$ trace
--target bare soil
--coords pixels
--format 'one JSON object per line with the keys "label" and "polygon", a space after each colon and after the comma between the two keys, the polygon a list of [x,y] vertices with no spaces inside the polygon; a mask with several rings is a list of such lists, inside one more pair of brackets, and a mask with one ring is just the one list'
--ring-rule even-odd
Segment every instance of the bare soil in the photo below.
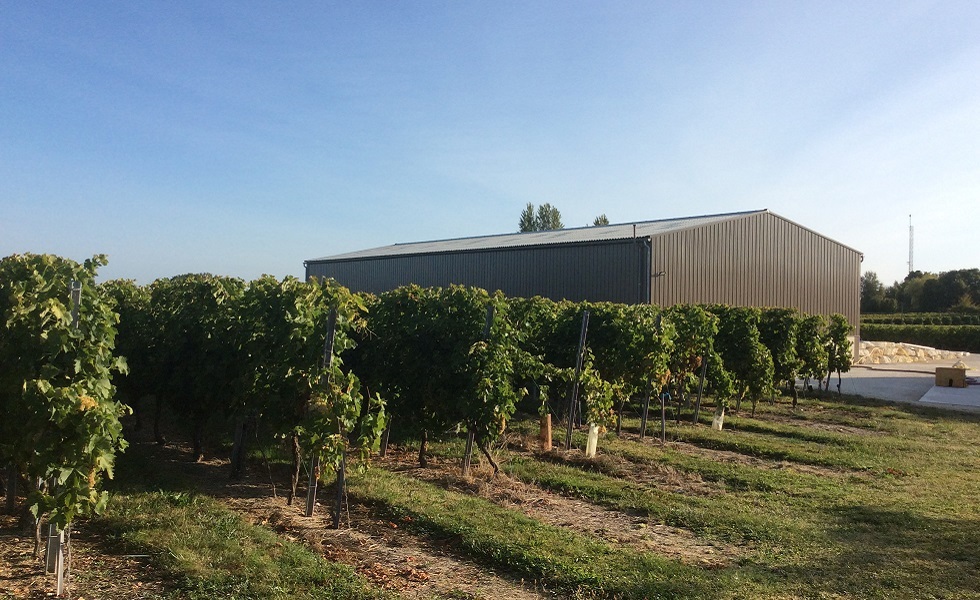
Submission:
{"label": "bare soil", "polygon": [[[303,543],[329,560],[350,566],[376,586],[397,593],[401,598],[416,599],[442,597],[477,599],[506,597],[521,600],[538,600],[552,597],[538,589],[533,582],[525,582],[453,556],[436,542],[419,537],[406,528],[407,523],[390,521],[376,515],[369,507],[351,502],[340,529],[333,529],[329,509],[317,503],[312,518],[304,517],[306,488],[302,485],[292,505],[286,505],[285,488],[280,485],[289,479],[282,470],[273,474],[278,486],[274,490],[269,471],[264,465],[253,465],[241,481],[229,481],[230,466],[227,460],[211,459],[204,462],[191,463],[189,449],[171,444],[161,451],[173,468],[177,468],[194,480],[199,491],[217,498],[251,522],[271,528],[289,540]],[[333,497],[328,485],[317,493],[320,500]]]}
{"label": "bare soil", "polygon": [[252,522],[272,528],[288,539],[301,542],[321,553],[329,560],[349,565],[378,587],[396,592],[403,598],[428,598],[437,595],[478,599],[500,597],[530,600],[551,597],[535,589],[532,583],[513,580],[472,563],[457,558],[440,549],[437,544],[422,539],[405,529],[406,522],[394,522],[378,518],[362,505],[351,504],[346,520],[353,524],[332,530],[327,508],[317,504],[313,517],[307,519],[303,514],[305,503],[298,500],[288,507],[283,496],[233,496],[225,497],[225,502]]}
{"label": "bare soil", "polygon": [[[230,482],[228,461],[219,457],[193,463],[188,447],[174,442],[161,447],[139,439],[132,443],[154,453],[154,463],[161,470],[174,470],[200,491],[218,498],[253,523],[269,527],[288,539],[301,542],[332,561],[347,564],[378,587],[410,599],[435,597],[540,599],[554,597],[539,582],[525,581],[455,556],[437,541],[412,533],[410,523],[389,521],[374,508],[351,502],[341,530],[331,529],[326,508],[318,505],[312,518],[303,517],[305,489],[291,507],[286,505],[282,484],[289,478],[281,470],[271,475],[264,465],[253,465],[243,480]],[[605,542],[659,555],[704,568],[721,568],[745,553],[746,549],[699,538],[687,530],[656,523],[645,517],[608,509],[578,498],[571,498],[501,474],[494,477],[488,466],[476,459],[471,475],[463,477],[459,463],[433,456],[425,470],[417,467],[415,450],[391,448],[379,466],[465,493],[474,494],[552,526],[567,528]],[[70,598],[157,598],[173,591],[165,574],[154,568],[145,556],[125,555],[82,519],[75,525],[70,546],[71,565]],[[0,518],[0,598],[45,598],[54,595],[54,578],[43,574],[43,563],[30,557],[34,542],[30,533],[18,530],[13,516]],[[579,451],[553,453],[539,457],[592,468],[645,485],[689,495],[711,495],[724,493],[722,486],[668,466],[635,462],[607,453],[586,461]],[[771,461],[674,442],[672,448],[724,461],[734,461],[770,468],[789,468],[829,475],[838,474],[829,469]],[[515,452],[536,453],[530,440],[512,439],[509,447]],[[279,486],[273,489],[272,475]]]}
{"label": "bare soil", "polygon": [[[78,600],[112,598],[152,599],[164,596],[168,590],[167,579],[163,573],[152,567],[145,557],[119,554],[110,541],[82,520],[73,528],[68,547],[68,597]],[[49,598],[55,595],[57,582],[54,575],[44,574],[43,547],[39,558],[33,558],[33,532],[25,532],[17,526],[17,517],[0,514],[0,598],[34,599]]]}

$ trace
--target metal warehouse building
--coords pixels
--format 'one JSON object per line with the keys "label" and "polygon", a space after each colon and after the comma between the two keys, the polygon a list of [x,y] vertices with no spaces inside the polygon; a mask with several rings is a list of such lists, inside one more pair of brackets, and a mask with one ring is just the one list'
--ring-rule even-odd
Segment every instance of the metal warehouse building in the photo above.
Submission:
{"label": "metal warehouse building", "polygon": [[411,282],[425,286],[469,285],[502,292],[510,296],[542,296],[554,299],[605,301],[667,305],[679,303],[722,303],[735,305],[793,307],[810,314],[842,313],[856,328],[859,323],[861,253],[769,211],[755,211],[591,227],[399,244],[306,261],[306,277],[332,277],[352,290],[379,293]]}

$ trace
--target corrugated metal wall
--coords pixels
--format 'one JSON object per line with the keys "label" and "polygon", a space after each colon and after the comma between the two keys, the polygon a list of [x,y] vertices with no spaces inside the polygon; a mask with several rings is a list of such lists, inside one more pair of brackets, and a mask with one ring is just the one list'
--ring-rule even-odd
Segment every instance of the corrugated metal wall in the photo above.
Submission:
{"label": "corrugated metal wall", "polygon": [[500,290],[509,296],[528,297],[538,295],[558,300],[565,299],[576,301],[586,300],[637,303],[647,301],[646,277],[649,252],[646,238],[634,240],[618,240],[602,242],[562,244],[552,246],[509,248],[479,251],[451,252],[367,259],[308,262],[307,277],[331,277],[352,290],[380,293],[411,282],[425,286],[470,285],[493,291]]}
{"label": "corrugated metal wall", "polygon": [[770,306],[793,307],[807,313],[820,314],[842,313],[856,328],[859,324],[860,286],[860,256],[858,252],[771,213],[761,213],[693,229],[670,233],[652,239],[651,272],[665,271],[665,276],[651,278],[651,301],[656,304],[695,303],[722,303],[747,306]]}
{"label": "corrugated metal wall", "polygon": [[[859,327],[860,283],[860,256],[858,252],[772,213],[763,212],[699,227],[654,236],[647,245],[648,238],[413,255],[365,259],[309,262],[306,276],[332,277],[353,290],[379,293],[411,282],[424,286],[444,286],[455,283],[502,291],[511,296],[542,296],[557,299],[607,301],[634,303],[650,301],[661,306],[682,303],[722,303],[746,306],[789,306],[811,314],[843,313],[855,328]],[[663,277],[651,275],[663,271]]]}

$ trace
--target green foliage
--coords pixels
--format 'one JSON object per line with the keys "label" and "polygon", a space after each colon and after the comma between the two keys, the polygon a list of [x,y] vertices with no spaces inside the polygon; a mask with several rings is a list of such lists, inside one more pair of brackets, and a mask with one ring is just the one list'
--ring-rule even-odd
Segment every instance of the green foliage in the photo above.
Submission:
{"label": "green foliage", "polygon": [[[0,461],[14,463],[24,476],[55,483],[31,494],[28,505],[35,516],[48,512],[51,522],[64,529],[76,515],[99,512],[107,500],[98,483],[103,476],[112,477],[115,455],[125,447],[119,418],[127,409],[114,399],[113,372],[125,372],[125,361],[113,356],[117,317],[95,283],[97,269],[107,263],[102,254],[80,264],[54,255],[12,255],[0,260],[0,442]],[[80,305],[73,305],[70,294],[72,282],[78,282],[81,288]]]}
{"label": "green foliage", "polygon": [[650,382],[662,385],[669,374],[669,364],[676,337],[676,329],[670,318],[664,318],[664,311],[658,307],[647,305],[630,305],[603,303],[584,305],[590,312],[589,347],[595,352],[597,369],[608,379],[616,383],[626,395],[641,394]]}
{"label": "green foliage", "polygon": [[725,374],[718,372],[722,368],[721,361],[709,361],[710,357],[715,354],[714,339],[718,331],[718,318],[701,306],[686,304],[672,306],[666,310],[666,319],[675,327],[676,337],[673,351],[670,355],[669,368],[677,389],[682,393],[686,393],[693,382],[693,376],[706,360],[715,367],[710,372],[711,380],[725,389]]}
{"label": "green foliage", "polygon": [[588,352],[579,377],[579,394],[585,406],[585,422],[602,427],[610,425],[615,415],[613,408],[614,404],[614,397],[617,392],[622,393],[620,386],[604,380],[593,366],[593,357]]}
{"label": "green foliage", "polygon": [[[358,379],[348,370],[344,370],[340,356],[356,346],[353,335],[366,330],[364,299],[331,280],[303,282],[293,277],[279,279],[266,275],[246,285],[242,280],[199,274],[158,280],[145,289],[128,282],[108,282],[104,286],[123,318],[121,329],[132,334],[123,338],[139,376],[134,378],[133,388],[159,394],[170,400],[179,423],[192,432],[197,457],[201,456],[204,423],[212,417],[253,417],[262,421],[265,430],[282,437],[298,434],[306,451],[320,453],[325,474],[339,461],[342,450],[354,457],[364,457],[378,445],[385,420],[382,400],[362,392]],[[327,367],[323,358],[331,310],[337,314],[331,366]]]}
{"label": "green foliage", "polygon": [[980,352],[980,326],[974,325],[898,325],[869,323],[862,325],[861,334],[864,340],[902,342],[928,346],[948,350],[972,352]]}
{"label": "green foliage", "polygon": [[887,296],[885,287],[878,278],[875,272],[870,271],[862,274],[860,282],[860,310],[862,314],[880,312],[891,312],[897,309],[898,303],[896,298]]}
{"label": "green foliage", "polygon": [[711,390],[715,397],[717,403],[724,407],[729,406],[729,402],[737,396],[736,380],[726,367],[723,359],[717,350],[712,350],[706,355],[705,359],[707,363],[706,378]]}
{"label": "green foliage", "polygon": [[806,380],[814,379],[820,382],[828,370],[828,358],[827,349],[824,343],[826,322],[823,316],[817,315],[805,315],[798,322],[796,342],[796,353],[799,359],[799,375]]}
{"label": "green foliage", "polygon": [[298,541],[287,539],[262,526],[250,524],[220,501],[194,493],[153,491],[153,492],[115,494],[104,514],[91,524],[111,536],[113,544],[148,555],[147,562],[167,576],[168,598],[185,598],[189,600],[242,599],[271,599],[324,600],[340,598],[355,600],[378,600],[394,597],[372,587],[349,566],[330,562]]}
{"label": "green foliage", "polygon": [[849,339],[853,328],[842,314],[832,314],[828,325],[826,342],[828,361],[828,371],[840,373],[849,371],[852,360],[852,345]]}
{"label": "green foliage", "polygon": [[538,206],[536,211],[533,203],[528,203],[520,216],[519,225],[519,232],[526,232],[555,230],[564,228],[559,210],[548,203]]}
{"label": "green foliage", "polygon": [[900,325],[980,325],[980,313],[966,312],[949,312],[945,313],[903,313],[863,315],[861,319],[862,329],[867,325],[881,325],[885,324]]}
{"label": "green foliage", "polygon": [[157,392],[169,400],[180,420],[192,429],[195,457],[203,456],[203,429],[210,418],[230,415],[243,392],[240,306],[246,283],[239,279],[202,274],[188,274],[153,282],[150,287],[152,333],[157,376]]}
{"label": "green foliage", "polygon": [[747,397],[751,400],[754,408],[758,400],[772,394],[774,370],[772,356],[768,349],[761,343],[759,330],[760,310],[753,308],[722,306],[713,306],[709,309],[719,317],[719,329],[715,339],[715,346],[721,357],[725,369],[730,372],[735,387],[736,397],[739,401]]}
{"label": "green foliage", "polygon": [[267,275],[250,283],[244,293],[241,307],[243,360],[247,379],[244,387],[246,404],[238,409],[245,414],[255,414],[280,433],[289,432],[304,414],[316,384],[325,374],[323,360],[330,310],[338,311],[333,350],[337,357],[356,346],[350,334],[365,327],[362,302],[335,281],[305,282],[291,276],[281,280]]}
{"label": "green foliage", "polygon": [[[499,434],[516,409],[517,392],[513,379],[517,356],[513,332],[502,295],[490,296],[486,291],[458,286],[446,288],[423,288],[412,285],[382,294],[372,308],[371,335],[363,341],[362,376],[388,400],[393,415],[392,430],[396,436],[413,436],[423,432],[436,437],[453,431],[469,430],[482,440]],[[493,315],[487,336],[488,312],[492,307]]]}
{"label": "green foliage", "polygon": [[791,388],[795,389],[795,384],[802,362],[798,354],[798,344],[797,337],[800,321],[800,317],[795,309],[784,309],[771,308],[761,311],[759,326],[760,340],[769,350],[772,356],[774,371],[774,378],[776,382],[787,384]]}
{"label": "green foliage", "polygon": [[[331,279],[304,281],[291,277],[278,280],[271,276],[265,276],[250,283],[244,293],[241,312],[246,380],[245,404],[237,410],[260,417],[277,436],[297,435],[305,452],[318,455],[322,476],[334,472],[344,457],[355,470],[364,466],[371,452],[377,450],[386,421],[384,403],[379,396],[368,394],[355,374],[345,367],[341,357],[356,347],[355,337],[366,330],[366,306],[364,300]],[[331,360],[326,361],[325,347],[332,314],[335,320]]]}
{"label": "green foliage", "polygon": [[362,391],[359,379],[352,373],[342,371],[338,360],[330,368],[323,380],[314,385],[314,391],[306,417],[297,429],[306,451],[317,454],[322,470],[321,475],[337,472],[342,460],[348,461],[348,469],[353,458],[353,472],[363,470],[371,453],[378,450],[382,433],[387,423],[387,416],[384,410],[384,403],[378,395],[368,396]]}
{"label": "green foliage", "polygon": [[975,312],[980,303],[980,269],[973,268],[948,271],[936,274],[918,271],[910,272],[905,280],[884,288],[872,271],[862,275],[861,302],[862,313],[880,312],[885,313],[900,311],[915,312],[937,312],[958,311]]}
{"label": "green foliage", "polygon": [[151,357],[153,353],[152,348],[148,347],[149,338],[147,334],[152,330],[150,310],[150,292],[146,286],[139,286],[132,280],[110,280],[99,285],[100,290],[112,308],[119,316],[115,346],[116,355],[125,357],[129,371],[117,378],[115,382],[121,397],[132,406],[141,396],[152,393],[153,369]]}
{"label": "green foliage", "polygon": [[[588,303],[557,302],[538,297],[529,299],[514,298],[509,301],[511,312],[522,334],[520,340],[522,347],[541,366],[531,372],[536,383],[543,379],[547,386],[561,390],[569,390],[573,381],[584,310],[590,313],[587,337],[588,356],[580,384],[590,388],[589,394],[582,390],[587,412],[595,416],[597,425],[607,423],[613,414],[606,406],[607,393],[611,392],[621,411],[626,401],[644,393],[648,386],[662,387],[669,375],[668,363],[674,346],[675,328],[661,307],[647,305],[628,305],[612,303]],[[589,406],[589,396],[594,397],[594,407]]]}

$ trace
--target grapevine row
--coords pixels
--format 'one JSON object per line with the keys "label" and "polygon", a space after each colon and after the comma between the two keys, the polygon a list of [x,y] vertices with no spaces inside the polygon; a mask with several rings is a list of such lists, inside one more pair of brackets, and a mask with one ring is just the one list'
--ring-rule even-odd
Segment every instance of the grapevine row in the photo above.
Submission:
{"label": "grapevine row", "polygon": [[[324,475],[377,450],[385,427],[394,439],[421,439],[420,460],[425,461],[425,441],[466,433],[493,463],[490,446],[520,406],[609,427],[625,412],[667,391],[682,399],[703,385],[714,395],[719,418],[728,406],[770,397],[780,385],[795,389],[796,379],[826,380],[849,365],[848,325],[839,314],[829,320],[788,310],[685,305],[668,307],[510,298],[467,287],[429,288],[407,286],[377,296],[354,294],[334,282],[265,277],[248,283],[234,278],[200,274],[161,279],[145,286],[122,280],[93,284],[100,257],[81,266],[49,255],[3,258],[0,281],[4,333],[0,347],[4,377],[0,384],[1,462],[14,464],[21,475],[56,479],[59,485],[39,494],[33,504],[65,524],[75,514],[99,508],[98,478],[111,474],[113,454],[124,447],[119,418],[126,410],[113,393],[132,405],[148,405],[155,435],[162,440],[159,415],[168,411],[191,440],[195,458],[203,457],[209,423],[234,424],[238,443],[250,427],[287,441],[295,457],[290,499],[297,489],[301,460],[315,456]],[[80,306],[81,326],[72,330],[67,290],[71,280],[80,281],[87,301]],[[588,313],[587,342],[580,361],[578,348],[584,314]],[[566,401],[577,390],[581,408]]]}
{"label": "grapevine row", "polygon": [[947,312],[943,313],[907,313],[885,314],[866,314],[861,317],[862,324],[891,325],[921,325],[954,326],[964,325],[975,326],[980,326],[980,314],[967,312]]}

